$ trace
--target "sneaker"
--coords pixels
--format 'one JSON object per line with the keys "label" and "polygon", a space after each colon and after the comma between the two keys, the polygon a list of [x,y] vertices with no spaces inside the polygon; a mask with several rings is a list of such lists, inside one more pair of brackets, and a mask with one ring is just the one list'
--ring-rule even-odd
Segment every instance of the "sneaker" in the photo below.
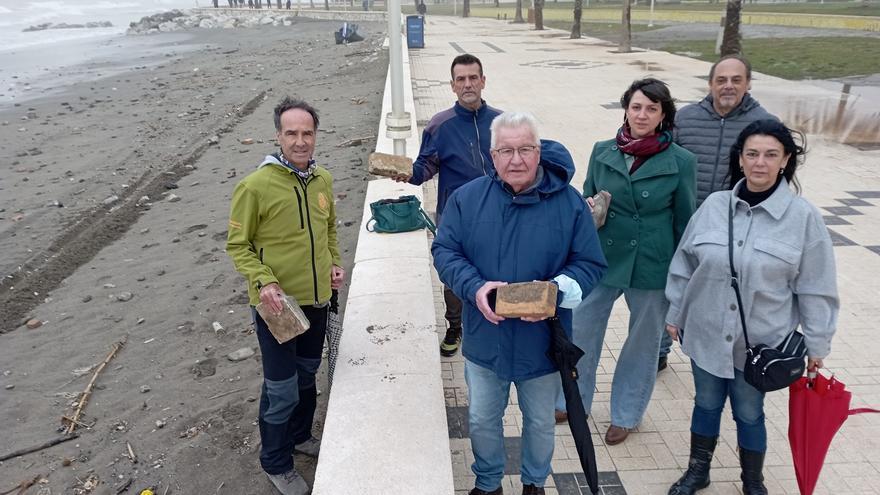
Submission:
{"label": "sneaker", "polygon": [[291,470],[281,474],[274,475],[266,473],[270,480],[279,492],[283,495],[309,495],[310,490],[304,479],[297,473],[295,469]]}
{"label": "sneaker", "polygon": [[294,452],[299,453],[315,458],[319,456],[321,441],[313,437],[311,437],[303,442],[294,446]]}
{"label": "sneaker", "polygon": [[447,331],[445,336],[440,345],[440,352],[441,356],[446,357],[454,356],[460,347],[462,330],[461,327],[450,327]]}
{"label": "sneaker", "polygon": [[543,487],[538,487],[534,485],[529,484],[527,485],[523,485],[522,495],[544,495],[545,491]]}
{"label": "sneaker", "polygon": [[503,491],[502,486],[492,491],[485,491],[475,487],[467,495],[503,495]]}

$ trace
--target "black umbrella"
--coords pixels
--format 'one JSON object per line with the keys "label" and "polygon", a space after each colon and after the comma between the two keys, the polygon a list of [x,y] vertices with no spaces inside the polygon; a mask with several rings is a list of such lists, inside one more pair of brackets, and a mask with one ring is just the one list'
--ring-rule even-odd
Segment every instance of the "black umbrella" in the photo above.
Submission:
{"label": "black umbrella", "polygon": [[591,491],[594,495],[599,492],[598,476],[595,452],[587,419],[577,382],[578,373],[576,367],[578,361],[585,353],[573,343],[567,336],[561,323],[556,316],[548,319],[551,332],[551,344],[547,354],[560,371],[563,392],[566,402],[566,411],[568,415],[568,421],[582,467]]}

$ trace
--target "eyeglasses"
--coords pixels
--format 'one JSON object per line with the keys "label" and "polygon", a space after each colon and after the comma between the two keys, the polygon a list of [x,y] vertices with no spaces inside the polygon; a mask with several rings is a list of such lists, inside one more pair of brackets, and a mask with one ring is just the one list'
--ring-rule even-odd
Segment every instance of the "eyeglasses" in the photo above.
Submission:
{"label": "eyeglasses", "polygon": [[494,150],[503,160],[511,160],[516,152],[523,159],[528,159],[533,157],[537,153],[538,147],[534,145],[530,145],[528,146],[524,146],[517,148],[497,148]]}

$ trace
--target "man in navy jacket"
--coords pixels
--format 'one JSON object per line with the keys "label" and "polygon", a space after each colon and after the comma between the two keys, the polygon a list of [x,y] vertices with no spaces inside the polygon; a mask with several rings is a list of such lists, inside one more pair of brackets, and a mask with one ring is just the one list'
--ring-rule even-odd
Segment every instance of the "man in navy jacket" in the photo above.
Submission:
{"label": "man in navy jacket", "polygon": [[477,479],[471,495],[500,494],[505,461],[502,420],[511,382],[516,385],[523,421],[521,466],[523,494],[541,494],[549,472],[554,444],[554,402],[559,386],[557,370],[546,354],[550,345],[550,327],[546,321],[503,318],[492,311],[490,293],[506,283],[540,280],[557,282],[560,292],[557,314],[567,332],[571,333],[571,311],[603,276],[606,266],[590,211],[582,197],[569,183],[575,168],[569,152],[559,143],[539,140],[535,118],[526,113],[505,113],[494,120],[491,130],[493,169],[486,171],[490,174],[463,185],[449,198],[432,252],[440,280],[463,300],[463,351],[469,398],[469,430],[475,461],[472,467]]}
{"label": "man in navy jacket", "polygon": [[[419,186],[439,173],[437,208],[437,225],[441,223],[442,216],[447,200],[456,189],[475,178],[487,175],[492,169],[489,147],[490,143],[490,124],[500,111],[487,105],[481,96],[486,80],[480,60],[471,54],[461,54],[454,59],[451,66],[451,88],[458,98],[453,107],[438,113],[432,118],[423,132],[419,155],[413,164],[413,175],[396,178]],[[444,287],[444,298],[446,306],[445,318],[448,322],[448,329],[440,348],[441,355],[448,357],[457,353],[461,339],[461,302],[448,287]]]}

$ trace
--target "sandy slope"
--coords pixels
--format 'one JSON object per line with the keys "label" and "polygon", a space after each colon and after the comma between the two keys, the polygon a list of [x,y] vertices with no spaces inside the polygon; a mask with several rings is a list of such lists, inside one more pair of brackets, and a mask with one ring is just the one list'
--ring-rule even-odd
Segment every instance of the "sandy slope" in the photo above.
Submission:
{"label": "sandy slope", "polygon": [[[93,425],[76,440],[0,464],[0,492],[41,474],[52,493],[84,493],[84,483],[91,475],[101,483],[94,493],[116,493],[115,487],[132,479],[129,494],[151,486],[159,493],[213,493],[222,482],[222,493],[272,493],[257,461],[259,437],[255,424],[261,374],[259,355],[238,363],[227,360],[227,353],[248,346],[256,348],[242,282],[223,251],[229,198],[234,184],[275,148],[271,110],[283,94],[298,95],[314,103],[321,115],[317,160],[334,174],[341,250],[348,265],[352,261],[367,180],[365,160],[375,141],[387,63],[381,45],[382,25],[367,25],[368,41],[343,47],[332,44],[333,23],[303,22],[286,29],[197,31],[193,42],[206,44],[196,52],[171,48],[163,63],[75,86],[65,94],[34,100],[0,113],[0,160],[0,265],[4,278],[0,296],[0,398],[0,455],[56,437],[61,418],[90,378],[71,373],[102,361],[114,341],[128,342],[101,375],[82,422]],[[34,331],[19,325],[28,317],[46,322]],[[299,456],[296,461],[310,481],[314,466]],[[140,458],[136,465],[125,456],[128,442]],[[344,141],[366,137],[362,145],[337,147]],[[122,291],[134,295],[125,303],[115,299]],[[238,389],[243,390],[214,400],[209,397]],[[103,201],[114,194],[120,199],[104,206]],[[148,204],[135,205],[144,194],[150,197]],[[216,320],[224,329],[216,333],[211,325]],[[167,201],[169,192],[181,200]],[[255,144],[239,144],[249,137]]]}

